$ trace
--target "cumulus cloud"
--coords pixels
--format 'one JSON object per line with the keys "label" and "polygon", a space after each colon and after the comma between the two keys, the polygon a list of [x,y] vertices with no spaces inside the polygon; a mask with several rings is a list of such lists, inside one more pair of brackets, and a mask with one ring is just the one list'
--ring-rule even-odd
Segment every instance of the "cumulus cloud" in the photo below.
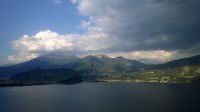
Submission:
{"label": "cumulus cloud", "polygon": [[169,60],[173,59],[173,55],[177,53],[177,51],[173,51],[157,50],[150,50],[146,51],[143,50],[139,51],[126,52],[122,52],[112,53],[108,54],[109,56],[115,58],[113,57],[122,56],[125,58],[137,60],[144,63],[148,64],[152,64],[152,63],[156,64],[169,61]]}
{"label": "cumulus cloud", "polygon": [[[49,31],[51,30],[45,30],[47,31],[42,31],[36,34],[31,36],[27,35],[22,36],[22,37],[17,40],[11,42],[11,45],[14,47],[12,48],[20,51],[20,54],[17,56],[10,56],[7,58],[11,61],[17,61],[15,62],[25,61],[36,57],[47,53],[60,53],[69,54],[67,53],[81,55],[98,52],[103,50],[109,47],[110,44],[107,42],[111,42],[110,38],[107,38],[106,34],[100,33],[95,33],[97,34],[92,33],[84,34],[86,35],[73,34],[61,35],[55,32]],[[23,59],[24,57],[24,61]]]}
{"label": "cumulus cloud", "polygon": [[70,50],[73,45],[72,41],[76,41],[75,40],[80,37],[77,35],[71,35],[63,36],[65,35],[60,35],[54,32],[49,31],[51,30],[45,30],[47,31],[42,31],[33,36],[25,35],[18,40],[13,41],[11,44],[12,44],[14,49],[18,49],[23,52],[32,52],[49,51],[53,51],[62,49],[66,49]]}
{"label": "cumulus cloud", "polygon": [[73,34],[61,35],[51,31],[42,31],[33,36],[25,35],[19,39],[12,42],[13,48],[20,50],[21,53],[38,54],[57,51],[72,52],[75,54],[82,55],[100,53],[104,53],[110,55],[110,56],[121,55],[125,57],[139,60],[148,63],[159,63],[178,58],[175,56],[185,57],[200,53],[200,17],[197,13],[200,8],[200,1],[196,0],[182,1],[184,0],[175,0],[171,1],[167,0],[71,0],[81,15],[88,17],[88,20],[83,20],[80,25],[82,29],[86,30],[86,34]]}

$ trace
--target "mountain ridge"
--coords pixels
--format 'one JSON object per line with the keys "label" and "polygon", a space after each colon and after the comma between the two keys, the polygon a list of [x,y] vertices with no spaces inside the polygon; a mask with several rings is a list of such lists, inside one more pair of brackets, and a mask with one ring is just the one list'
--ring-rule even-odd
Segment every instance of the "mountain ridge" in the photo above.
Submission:
{"label": "mountain ridge", "polygon": [[153,65],[153,68],[170,68],[179,66],[190,65],[200,65],[200,55],[197,55],[195,56],[184,58],[174,60],[161,64]]}
{"label": "mountain ridge", "polygon": [[148,65],[135,60],[132,60],[126,59],[121,56],[115,58],[111,58],[105,55],[100,54],[98,55],[93,55],[95,56],[90,55],[80,58],[76,56],[71,54],[67,55],[55,54],[48,54],[33,59],[29,61],[23,62],[18,64],[5,67],[0,67],[0,77],[3,78],[8,78],[20,73],[40,68],[42,69],[57,68],[66,68],[73,69],[77,71],[79,71],[84,74],[87,73],[92,74],[90,73],[97,74],[102,74],[116,72],[136,72],[142,69],[161,69],[172,68],[180,66],[193,65],[200,65],[200,55],[194,56],[192,57],[175,60],[162,64],[152,65]]}
{"label": "mountain ridge", "polygon": [[[41,56],[28,61],[24,62],[9,66],[4,67],[0,67],[0,77],[10,77],[19,73],[25,72],[31,70],[39,68],[43,69],[54,68],[68,68],[77,70],[81,70],[86,69],[84,70],[94,69],[94,67],[99,66],[103,67],[102,66],[106,65],[106,61],[108,61],[111,63],[109,64],[111,67],[115,65],[112,65],[112,63],[115,62],[114,58],[110,58],[105,55],[101,55],[101,57],[101,58],[99,57],[100,55],[96,56],[94,56],[90,55],[82,58],[80,58],[74,55],[69,54],[69,55],[51,54],[46,54],[48,55],[43,55]],[[137,61],[133,61],[135,62],[141,66],[145,66],[146,65]],[[128,59],[123,59],[126,60]],[[132,61],[134,60],[130,60]],[[116,63],[118,63],[117,61]],[[105,70],[105,67],[104,68]]]}

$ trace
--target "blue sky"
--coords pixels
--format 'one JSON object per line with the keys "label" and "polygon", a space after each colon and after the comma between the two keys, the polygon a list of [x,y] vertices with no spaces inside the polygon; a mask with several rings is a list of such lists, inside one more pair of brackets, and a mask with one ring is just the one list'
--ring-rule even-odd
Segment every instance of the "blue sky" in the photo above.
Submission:
{"label": "blue sky", "polygon": [[18,63],[32,59],[45,54],[52,53],[74,54],[78,56],[94,55],[99,54],[105,54],[111,57],[122,56],[126,58],[140,61],[144,63],[157,64],[180,58],[192,56],[200,54],[200,17],[197,13],[200,9],[200,1],[196,0],[183,1],[181,0],[175,0],[171,1],[167,0],[0,0],[0,66],[9,63]]}
{"label": "blue sky", "polygon": [[0,63],[3,64],[7,63],[8,54],[9,55],[19,53],[15,50],[12,50],[12,45],[11,47],[10,42],[17,39],[23,35],[26,34],[32,35],[40,31],[49,29],[56,32],[60,34],[77,33],[83,33],[84,31],[78,27],[80,24],[81,20],[87,19],[83,16],[80,16],[77,12],[74,5],[72,4],[70,0],[63,0],[61,3],[57,4],[52,0],[19,0],[21,1],[15,0],[0,0],[0,33]]}

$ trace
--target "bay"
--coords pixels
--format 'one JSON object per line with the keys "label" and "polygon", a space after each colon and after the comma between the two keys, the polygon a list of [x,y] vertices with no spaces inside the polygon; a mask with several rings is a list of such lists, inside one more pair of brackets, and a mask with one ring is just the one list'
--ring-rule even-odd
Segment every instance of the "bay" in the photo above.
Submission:
{"label": "bay", "polygon": [[79,83],[81,84],[69,85],[51,85],[35,86],[13,87],[0,88],[0,112],[200,112],[200,84],[171,84],[149,83]]}

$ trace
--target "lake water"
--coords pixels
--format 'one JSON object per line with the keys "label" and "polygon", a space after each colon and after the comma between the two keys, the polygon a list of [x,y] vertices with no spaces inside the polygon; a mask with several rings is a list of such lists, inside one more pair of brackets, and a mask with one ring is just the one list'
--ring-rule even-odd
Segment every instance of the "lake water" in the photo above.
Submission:
{"label": "lake water", "polygon": [[200,112],[200,84],[167,84],[145,83],[80,83],[82,84],[70,85],[52,85],[36,86],[16,87],[0,88],[0,112]]}

